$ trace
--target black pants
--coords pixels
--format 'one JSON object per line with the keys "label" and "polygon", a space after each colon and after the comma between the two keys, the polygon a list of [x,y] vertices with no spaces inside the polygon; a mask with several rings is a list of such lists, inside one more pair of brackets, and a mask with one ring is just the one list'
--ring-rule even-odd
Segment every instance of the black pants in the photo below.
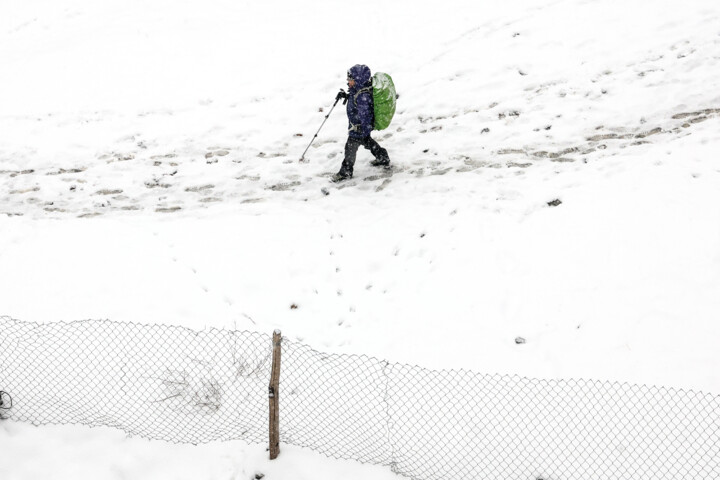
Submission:
{"label": "black pants", "polygon": [[349,137],[345,145],[345,155],[340,172],[348,175],[352,175],[357,152],[361,145],[370,151],[377,161],[381,161],[390,160],[386,149],[382,148],[377,142],[369,136],[362,138]]}

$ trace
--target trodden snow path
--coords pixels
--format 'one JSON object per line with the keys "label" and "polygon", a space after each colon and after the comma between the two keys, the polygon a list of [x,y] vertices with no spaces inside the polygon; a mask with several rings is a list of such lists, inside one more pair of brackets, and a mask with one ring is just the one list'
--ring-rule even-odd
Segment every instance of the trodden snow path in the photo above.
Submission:
{"label": "trodden snow path", "polygon": [[[139,137],[131,136],[116,145],[117,149],[81,161],[33,168],[0,170],[4,193],[0,213],[10,216],[28,215],[32,218],[86,217],[136,211],[171,213],[209,208],[219,203],[240,204],[272,201],[279,196],[284,200],[306,201],[317,197],[319,191],[326,188],[342,146],[340,142],[320,142],[312,152],[315,159],[325,157],[324,161],[298,164],[290,151],[272,153],[260,152],[250,158],[242,147],[226,145],[170,151],[164,154],[160,145],[151,147]],[[668,117],[651,123],[644,119],[633,127],[602,125],[587,129],[576,143],[546,143],[511,145],[492,149],[482,144],[482,130],[478,138],[479,146],[447,155],[428,148],[411,157],[403,154],[405,147],[396,139],[408,130],[413,123],[418,135],[416,143],[426,141],[428,146],[435,144],[442,131],[450,131],[449,137],[457,136],[452,130],[453,117],[406,121],[393,132],[380,133],[376,137],[392,151],[396,151],[392,172],[371,167],[361,153],[355,178],[338,185],[338,190],[352,185],[369,194],[380,193],[391,184],[396,187],[437,175],[455,176],[470,174],[480,190],[493,191],[499,183],[513,183],[513,177],[525,176],[514,183],[542,181],[550,172],[569,175],[582,169],[593,171],[606,169],[625,150],[647,151],[650,146],[669,144],[692,133],[700,123],[708,122],[711,130],[720,120],[720,108],[669,112]],[[497,123],[506,127],[520,112],[498,113]],[[542,129],[551,130],[552,123]]]}

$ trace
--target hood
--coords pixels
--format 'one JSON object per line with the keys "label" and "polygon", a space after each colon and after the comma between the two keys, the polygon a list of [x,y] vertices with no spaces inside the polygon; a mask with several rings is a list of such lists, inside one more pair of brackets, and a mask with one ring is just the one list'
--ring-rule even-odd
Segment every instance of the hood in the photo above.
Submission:
{"label": "hood", "polygon": [[356,81],[356,88],[363,88],[371,85],[371,72],[368,66],[359,64],[352,66],[347,72],[348,76]]}

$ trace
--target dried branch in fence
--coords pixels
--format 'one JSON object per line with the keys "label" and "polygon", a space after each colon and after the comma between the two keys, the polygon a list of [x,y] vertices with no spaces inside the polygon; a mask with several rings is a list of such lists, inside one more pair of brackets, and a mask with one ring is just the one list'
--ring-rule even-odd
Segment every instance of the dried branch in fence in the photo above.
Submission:
{"label": "dried branch in fence", "polygon": [[10,414],[9,411],[12,407],[12,398],[8,393],[4,391],[0,391],[0,419],[8,419]]}

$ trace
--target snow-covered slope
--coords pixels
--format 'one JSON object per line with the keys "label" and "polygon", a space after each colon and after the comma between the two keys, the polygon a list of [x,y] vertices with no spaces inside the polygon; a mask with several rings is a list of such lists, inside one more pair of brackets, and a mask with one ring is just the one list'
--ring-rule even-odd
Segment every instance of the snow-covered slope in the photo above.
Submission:
{"label": "snow-covered slope", "polygon": [[[720,97],[720,7],[713,1],[527,1],[485,6],[471,0],[422,6],[412,2],[364,2],[376,20],[356,25],[357,6],[318,0],[309,5],[284,1],[137,2],[68,0],[60,2],[11,2],[0,10],[0,132],[0,314],[37,322],[92,318],[271,331],[275,328],[320,350],[366,354],[432,368],[464,368],[545,378],[597,378],[720,392],[717,374],[720,302]],[[395,167],[392,173],[371,168],[367,151],[360,152],[353,180],[335,187],[327,182],[341,162],[347,120],[337,106],[307,154],[308,163],[297,161],[329,110],[350,66],[357,62],[392,74],[401,97],[392,127],[374,135],[389,152]],[[0,463],[0,472],[12,478],[47,478],[45,466],[68,478],[73,470],[52,458],[53,442],[85,445],[84,434],[113,450],[162,449],[174,464],[189,456],[180,448],[145,443],[140,448],[117,433],[3,424],[0,435],[13,436],[16,457],[29,456],[29,444],[43,444],[33,468]],[[85,466],[88,478],[114,478],[107,464],[132,477],[190,477],[190,471],[163,471],[152,458],[122,453]],[[204,446],[201,455],[224,460],[213,477],[247,478],[263,452],[236,445]],[[298,450],[276,472],[277,479],[311,462],[342,470],[350,468]],[[152,464],[155,474],[135,470],[132,463]]]}

